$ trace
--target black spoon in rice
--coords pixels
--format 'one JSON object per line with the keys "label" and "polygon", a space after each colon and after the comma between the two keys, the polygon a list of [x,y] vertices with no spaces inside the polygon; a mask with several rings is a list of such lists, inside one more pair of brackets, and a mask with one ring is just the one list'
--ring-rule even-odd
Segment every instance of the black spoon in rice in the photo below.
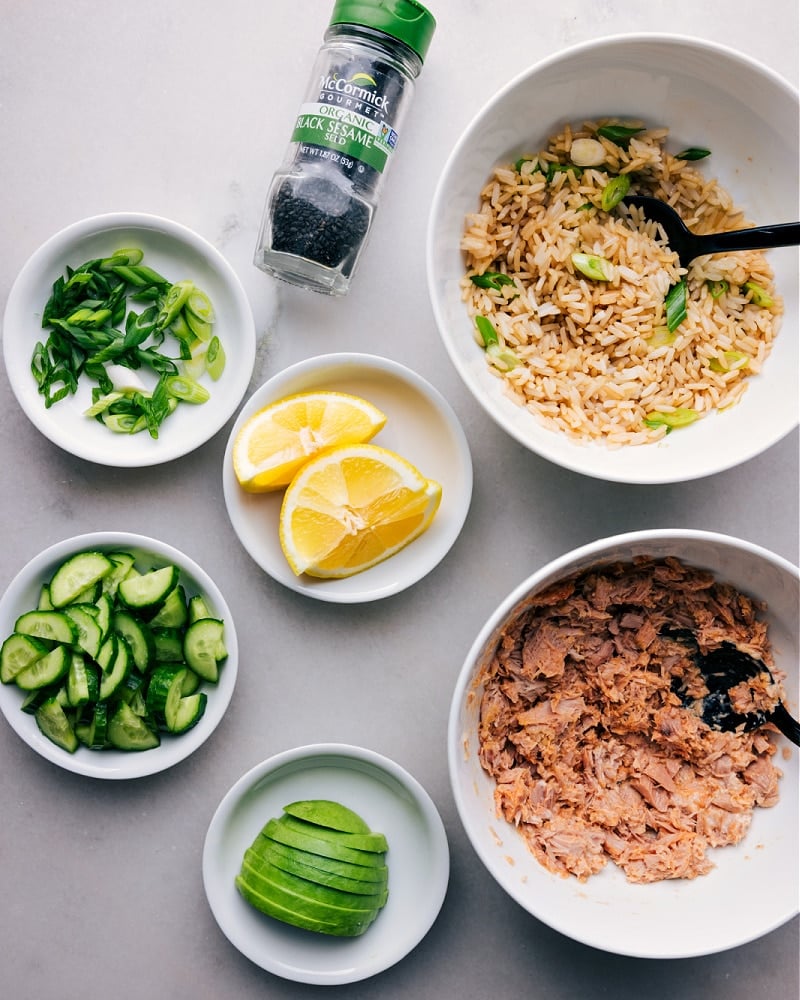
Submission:
{"label": "black spoon in rice", "polygon": [[632,195],[624,198],[622,203],[627,206],[640,208],[644,217],[660,225],[665,233],[669,247],[678,255],[682,267],[687,267],[694,258],[713,253],[800,245],[800,222],[767,225],[718,233],[701,235],[693,233],[684,223],[678,213],[667,203],[657,198],[649,196]]}
{"label": "black spoon in rice", "polygon": [[[800,724],[779,700],[771,710],[740,713],[734,709],[729,691],[742,682],[764,675],[774,684],[773,675],[763,661],[739,649],[735,644],[726,641],[716,648],[703,653],[691,631],[683,628],[664,627],[661,632],[688,647],[693,659],[704,678],[709,693],[702,698],[701,718],[709,727],[724,731],[751,731],[770,722],[794,744],[800,746]],[[672,688],[688,708],[695,700],[683,692],[678,680]]]}

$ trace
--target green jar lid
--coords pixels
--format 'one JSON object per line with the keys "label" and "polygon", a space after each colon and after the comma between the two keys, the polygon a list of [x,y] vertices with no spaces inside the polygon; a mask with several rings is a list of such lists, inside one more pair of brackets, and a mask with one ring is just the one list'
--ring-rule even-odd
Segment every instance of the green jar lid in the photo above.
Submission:
{"label": "green jar lid", "polygon": [[384,33],[404,43],[424,60],[434,33],[436,22],[432,14],[417,0],[336,0],[330,25],[347,23],[368,27]]}

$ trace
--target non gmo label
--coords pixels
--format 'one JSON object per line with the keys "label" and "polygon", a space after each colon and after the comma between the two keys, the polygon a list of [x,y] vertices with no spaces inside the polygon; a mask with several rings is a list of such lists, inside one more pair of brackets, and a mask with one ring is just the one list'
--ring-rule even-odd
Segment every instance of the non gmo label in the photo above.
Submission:
{"label": "non gmo label", "polygon": [[358,160],[381,172],[385,169],[387,162],[397,143],[398,134],[387,121],[375,121],[352,110],[325,103],[309,103],[302,106],[292,136],[292,141],[314,144],[338,151],[342,155]]}

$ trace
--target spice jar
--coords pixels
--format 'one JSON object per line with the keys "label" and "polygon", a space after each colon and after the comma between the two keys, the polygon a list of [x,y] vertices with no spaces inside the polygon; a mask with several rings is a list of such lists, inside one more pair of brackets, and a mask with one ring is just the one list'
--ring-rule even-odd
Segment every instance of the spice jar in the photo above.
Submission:
{"label": "spice jar", "polygon": [[306,101],[300,108],[285,160],[272,179],[254,258],[257,267],[291,283],[332,295],[346,294],[368,236],[387,168],[396,148],[403,119],[436,26],[434,16],[416,0],[337,0],[313,70]]}

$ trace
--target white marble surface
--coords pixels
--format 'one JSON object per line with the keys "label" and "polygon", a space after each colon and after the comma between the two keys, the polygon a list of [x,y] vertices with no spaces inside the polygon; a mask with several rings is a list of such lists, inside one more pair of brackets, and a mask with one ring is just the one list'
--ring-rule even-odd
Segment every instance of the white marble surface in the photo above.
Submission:
{"label": "white marble surface", "polygon": [[239,627],[243,663],[230,711],[212,740],[179,768],[135,783],[101,783],[66,774],[33,754],[6,725],[0,726],[0,941],[0,995],[15,1000],[108,996],[130,998],[307,997],[317,991],[267,975],[234,950],[220,932],[206,906],[199,867],[204,833],[218,801],[241,774],[274,752],[305,743],[331,740],[361,744],[395,759],[422,781],[442,812],[452,851],[451,883],[445,905],[432,931],[410,956],[378,978],[338,991],[347,997],[434,997],[467,1000],[525,995],[567,1000],[588,997],[782,1000],[798,993],[798,921],[725,955],[658,964],[591,951],[538,923],[501,892],[477,862],[458,821],[448,785],[444,728],[454,679],[479,625],[508,591],[543,562],[580,543],[625,529],[662,525],[708,528],[742,536],[798,561],[798,439],[796,433],[744,467],[687,485],[639,489],[587,480],[541,461],[502,435],[464,391],[438,339],[426,293],[424,242],[427,210],[442,163],[461,130],[483,101],[512,75],[567,45],[610,33],[662,30],[723,42],[767,63],[797,86],[798,7],[790,0],[775,0],[756,9],[742,0],[563,1],[556,5],[440,0],[430,5],[440,22],[387,184],[370,245],[348,298],[336,301],[273,283],[249,264],[268,180],[281,158],[330,10],[329,3],[292,0],[140,0],[131,4],[2,0],[0,19],[0,220],[0,309],[19,267],[44,239],[73,220],[106,211],[143,210],[181,221],[211,240],[234,264],[251,298],[260,342],[251,389],[291,362],[335,349],[387,354],[417,369],[450,399],[469,437],[477,475],[467,526],[450,554],[429,577],[402,595],[364,607],[327,606],[290,592],[263,575],[241,549],[226,517],[220,484],[227,427],[207,447],[167,466],[144,471],[106,470],[70,457],[41,437],[21,413],[3,376],[0,586],[47,543],[100,526],[155,534],[201,561],[227,594]]}

